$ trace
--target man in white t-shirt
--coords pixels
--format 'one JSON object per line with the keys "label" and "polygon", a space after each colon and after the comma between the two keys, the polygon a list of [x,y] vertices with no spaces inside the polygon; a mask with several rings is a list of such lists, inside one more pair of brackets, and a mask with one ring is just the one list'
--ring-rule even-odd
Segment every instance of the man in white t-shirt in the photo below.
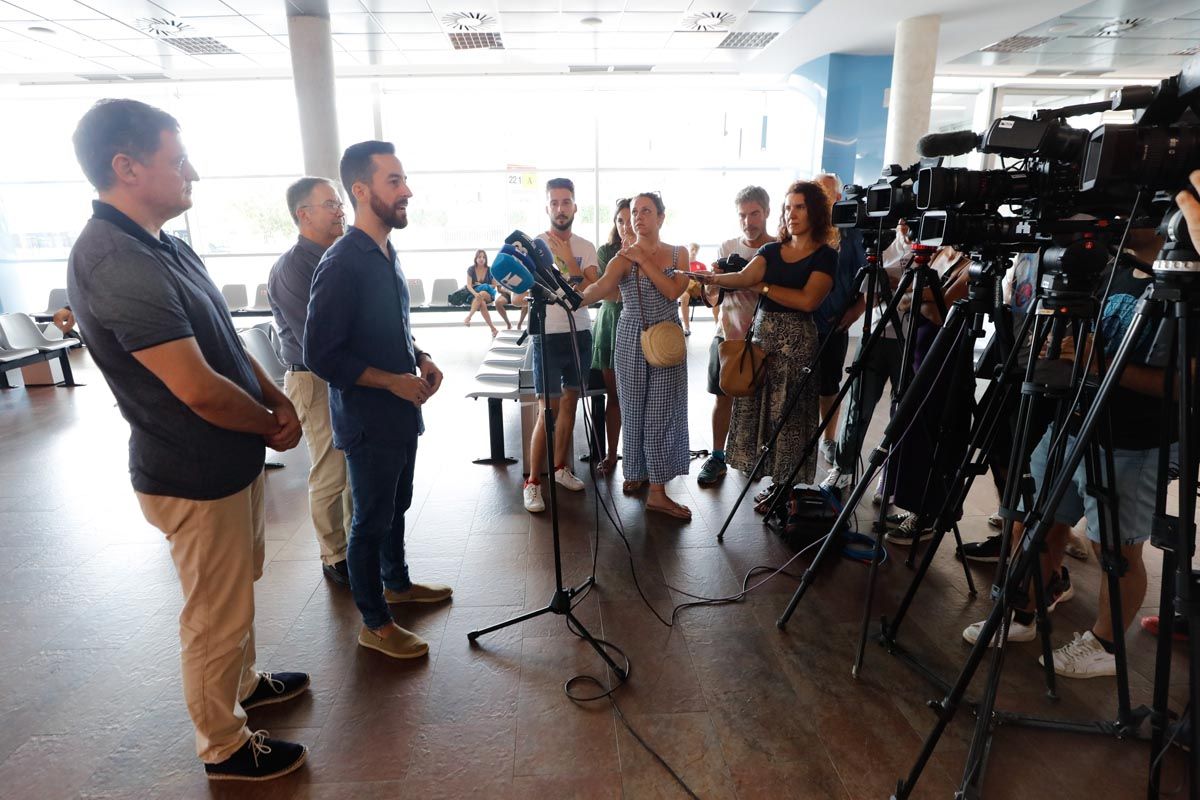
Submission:
{"label": "man in white t-shirt", "polygon": [[[749,290],[730,291],[711,286],[706,288],[709,300],[718,310],[717,332],[710,347],[708,371],[708,391],[715,396],[712,418],[713,442],[712,453],[702,466],[698,475],[698,483],[702,486],[709,486],[718,482],[727,472],[724,449],[730,424],[733,398],[724,394],[719,387],[719,346],[722,341],[744,339],[750,330],[759,296],[757,292]],[[769,214],[769,196],[764,188],[749,185],[737,193],[735,203],[743,236],[722,242],[718,251],[718,259],[725,259],[735,254],[748,261],[754,258],[759,248],[776,239],[767,229]],[[719,272],[721,268],[714,263],[713,270]]]}
{"label": "man in white t-shirt", "polygon": [[[559,485],[571,491],[583,491],[584,485],[572,472],[568,464],[568,446],[574,426],[578,398],[585,385],[591,362],[591,324],[588,308],[582,307],[572,313],[557,305],[547,305],[544,334],[533,336],[533,363],[535,390],[539,399],[537,420],[531,437],[529,453],[529,474],[523,488],[523,503],[527,511],[538,512],[546,509],[541,492],[540,475],[546,451],[545,428],[542,397],[548,394],[555,423],[554,464],[550,470]],[[566,279],[580,292],[598,278],[598,260],[595,245],[571,232],[576,210],[573,181],[565,178],[554,178],[547,182],[547,211],[551,228],[537,237],[549,245],[556,265]],[[543,374],[543,350],[545,358],[545,370]]]}

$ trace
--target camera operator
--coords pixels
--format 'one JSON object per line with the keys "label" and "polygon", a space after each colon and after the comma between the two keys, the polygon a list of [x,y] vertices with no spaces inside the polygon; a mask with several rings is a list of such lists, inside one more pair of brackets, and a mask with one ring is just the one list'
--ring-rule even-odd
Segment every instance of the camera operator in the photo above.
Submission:
{"label": "camera operator", "polygon": [[[817,366],[819,408],[822,420],[829,414],[841,385],[849,339],[848,327],[864,313],[859,303],[846,310],[846,305],[854,290],[853,282],[858,270],[866,264],[866,254],[861,233],[855,229],[841,230],[835,228],[831,246],[838,250],[839,256],[832,289],[814,315],[818,331],[821,359]],[[831,468],[836,465],[836,438],[838,409],[833,409],[834,417],[824,429],[819,451]],[[827,192],[831,205],[842,199],[841,184],[837,174],[823,173],[814,180]]]}
{"label": "camera operator", "polygon": [[[839,491],[851,485],[855,468],[869,424],[877,404],[882,396],[885,384],[890,382],[893,392],[899,383],[902,357],[902,344],[893,325],[888,324],[866,360],[862,360],[862,346],[871,331],[863,330],[855,360],[859,362],[861,387],[847,395],[846,415],[842,418],[835,451],[835,461],[821,486],[830,490]],[[890,285],[893,289],[897,286],[911,247],[907,224],[902,219],[897,227],[895,240],[880,256]],[[877,296],[881,297],[873,311],[872,325],[878,324],[886,305],[881,296],[881,287],[877,287]],[[847,313],[847,317],[856,318],[865,312],[865,296],[861,296]],[[878,490],[873,497],[873,503],[878,505],[883,497]],[[861,392],[861,404],[857,401]]]}
{"label": "camera operator", "polygon": [[[720,368],[718,347],[722,341],[746,338],[759,296],[752,290],[723,290],[716,286],[706,286],[704,290],[710,305],[718,309],[717,332],[710,346],[707,379],[708,392],[715,396],[712,416],[713,452],[700,469],[697,480],[700,486],[712,486],[725,475],[727,470],[725,448],[732,413],[733,399],[722,392],[719,385]],[[738,271],[755,257],[760,247],[776,240],[766,231],[769,212],[769,196],[764,188],[757,186],[747,186],[738,192],[734,200],[743,237],[730,239],[721,244],[718,251],[719,260],[713,266],[714,273],[727,274]]]}
{"label": "camera operator", "polygon": [[[1119,582],[1121,598],[1121,630],[1127,628],[1143,601],[1148,581],[1142,557],[1143,543],[1149,538],[1159,480],[1158,453],[1164,418],[1161,401],[1166,353],[1156,346],[1154,330],[1147,330],[1134,346],[1134,352],[1108,405],[1109,416],[1121,424],[1111,426],[1114,474],[1098,476],[1098,483],[1116,494],[1120,547]],[[1115,261],[1110,290],[1102,312],[1100,324],[1106,360],[1111,359],[1129,327],[1142,294],[1153,279],[1150,266],[1163,242],[1151,229],[1130,231],[1129,246]],[[1085,467],[1081,462],[1073,476],[1072,485],[1054,512],[1054,523],[1047,536],[1041,564],[1049,609],[1074,595],[1069,579],[1060,570],[1071,527],[1084,517],[1093,551],[1099,556],[1099,517],[1096,499],[1087,491]],[[1064,677],[1083,678],[1114,675],[1116,668],[1112,642],[1115,630],[1109,604],[1107,580],[1101,580],[1096,624],[1052,653],[1055,672]],[[1008,638],[1016,643],[1036,639],[1036,623],[1028,596],[1015,602]],[[1056,432],[1052,425],[1033,451],[1029,470],[1039,490],[1046,478],[1050,446]],[[1099,368],[1089,340],[1082,342],[1083,356],[1093,374]],[[1075,357],[1076,345],[1069,337],[1064,339],[1059,358],[1070,360]],[[963,630],[964,640],[975,642],[983,624],[976,623]],[[1164,415],[1172,437],[1176,437],[1177,414]],[[1013,546],[1019,547],[1024,528],[1014,523]],[[1067,423],[1074,428],[1080,420],[1077,413]],[[1101,454],[1102,471],[1108,458]],[[1068,435],[1068,448],[1076,437]]]}

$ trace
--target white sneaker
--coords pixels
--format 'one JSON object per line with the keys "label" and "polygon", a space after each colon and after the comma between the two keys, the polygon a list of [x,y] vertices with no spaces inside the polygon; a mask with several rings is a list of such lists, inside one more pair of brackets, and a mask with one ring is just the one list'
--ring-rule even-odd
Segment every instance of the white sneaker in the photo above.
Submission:
{"label": "white sneaker", "polygon": [[833,466],[821,483],[819,487],[834,491],[838,491],[851,485],[852,478],[852,474],[843,474],[838,467]]}
{"label": "white sneaker", "polygon": [[[1033,641],[1036,637],[1036,620],[1028,625],[1022,624],[1012,617],[1010,621],[1007,642],[1026,642]],[[977,641],[986,621],[986,619],[967,626],[962,633],[963,639],[973,646]],[[988,646],[993,648],[999,639],[998,631]]]}
{"label": "white sneaker", "polygon": [[529,512],[540,512],[545,510],[545,504],[542,497],[541,488],[540,484],[531,484],[527,483],[524,487],[523,492],[523,501],[525,509]]}
{"label": "white sneaker", "polygon": [[554,474],[555,481],[561,486],[568,490],[577,492],[584,490],[585,484],[575,476],[568,467],[564,466],[556,470]]}
{"label": "white sneaker", "polygon": [[834,440],[822,438],[819,445],[820,454],[828,465],[832,467],[835,466],[836,452],[836,444]]}
{"label": "white sneaker", "polygon": [[[1055,673],[1063,677],[1078,678],[1087,678],[1116,675],[1115,655],[1107,652],[1090,630],[1082,634],[1076,632],[1072,642],[1055,650],[1052,655]],[[1039,656],[1039,664],[1044,664],[1043,658]]]}

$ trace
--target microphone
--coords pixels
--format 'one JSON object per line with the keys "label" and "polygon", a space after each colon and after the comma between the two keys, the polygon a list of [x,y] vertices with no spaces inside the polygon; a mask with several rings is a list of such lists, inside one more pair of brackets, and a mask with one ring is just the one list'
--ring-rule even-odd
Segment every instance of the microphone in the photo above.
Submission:
{"label": "microphone", "polygon": [[[501,253],[508,253],[519,259],[531,273],[536,283],[551,295],[551,299],[568,307],[572,310],[577,310],[582,304],[582,297],[563,277],[555,265],[551,254],[546,243],[540,240],[530,240],[521,230],[515,230],[507,237],[505,246],[501,248]],[[526,253],[522,253],[513,246],[519,243]]]}
{"label": "microphone", "polygon": [[918,152],[923,157],[931,157],[952,156],[965,154],[974,150],[979,146],[981,137],[973,131],[964,130],[945,133],[931,133],[920,138],[917,145]]}
{"label": "microphone", "polygon": [[529,290],[534,284],[534,276],[519,259],[508,253],[502,251],[497,256],[492,266],[492,272],[497,281],[514,293],[519,294]]}

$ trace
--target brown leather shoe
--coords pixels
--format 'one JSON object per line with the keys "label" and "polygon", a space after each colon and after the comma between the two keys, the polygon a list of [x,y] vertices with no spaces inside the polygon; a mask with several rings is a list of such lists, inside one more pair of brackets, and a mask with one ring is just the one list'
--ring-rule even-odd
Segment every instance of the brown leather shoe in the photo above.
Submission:
{"label": "brown leather shoe", "polygon": [[407,592],[398,592],[385,588],[384,593],[386,602],[390,604],[409,603],[434,603],[441,602],[450,598],[453,592],[452,588],[446,585],[413,583]]}
{"label": "brown leather shoe", "polygon": [[429,649],[428,643],[415,634],[405,629],[397,627],[389,636],[384,637],[363,626],[358,637],[358,645],[377,651],[393,658],[402,659],[409,659],[427,656]]}

